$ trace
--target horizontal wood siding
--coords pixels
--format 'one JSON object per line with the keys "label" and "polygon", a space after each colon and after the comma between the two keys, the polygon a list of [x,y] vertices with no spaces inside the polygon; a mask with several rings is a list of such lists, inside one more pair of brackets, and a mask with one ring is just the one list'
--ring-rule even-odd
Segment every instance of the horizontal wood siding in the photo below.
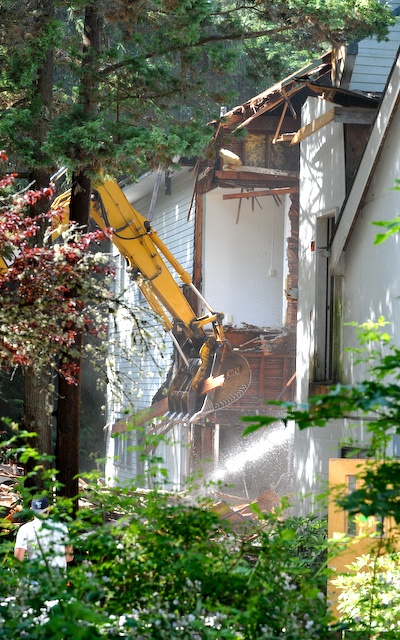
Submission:
{"label": "horizontal wood siding", "polygon": [[[398,22],[389,30],[389,40],[386,42],[379,42],[374,38],[370,38],[363,40],[358,43],[358,50],[351,79],[349,89],[355,91],[362,91],[383,92],[400,44],[400,23]],[[393,10],[399,9],[400,3],[396,1],[390,3]]]}
{"label": "horizontal wood siding", "polygon": [[[172,178],[172,196],[165,196],[161,185],[154,214],[151,220],[152,227],[156,230],[160,237],[183,267],[192,275],[193,269],[194,223],[194,215],[187,221],[192,192],[191,176],[184,172],[176,172]],[[138,406],[144,409],[151,404],[153,397],[163,382],[172,363],[172,343],[169,337],[164,334],[158,339],[157,334],[161,330],[161,325],[154,316],[149,324],[149,328],[155,338],[158,345],[165,344],[161,348],[164,358],[157,354],[157,349],[151,351],[140,363],[141,368],[147,371],[147,375],[141,379],[141,393]],[[145,198],[133,204],[139,212],[148,212],[151,199],[151,193]],[[177,283],[181,285],[180,278],[171,270]],[[153,359],[156,355],[157,366],[162,370],[158,371]],[[138,291],[136,297],[140,295]]]}
{"label": "horizontal wood siding", "polygon": [[[246,408],[250,406],[256,408],[262,407],[265,400],[276,400],[284,392],[285,386],[293,374],[295,361],[294,356],[284,355],[265,355],[262,353],[246,353],[245,356],[250,366],[252,374],[252,380],[249,388],[245,394],[235,403],[235,407]],[[285,399],[288,399],[289,392],[285,394]]]}
{"label": "horizontal wood siding", "polygon": [[[174,174],[172,178],[172,196],[167,196],[160,190],[154,215],[151,220],[151,224],[182,266],[192,275],[193,271],[194,220],[194,211],[188,220],[188,211],[192,196],[192,176],[185,171]],[[148,212],[151,199],[151,195],[133,204],[144,215]]]}

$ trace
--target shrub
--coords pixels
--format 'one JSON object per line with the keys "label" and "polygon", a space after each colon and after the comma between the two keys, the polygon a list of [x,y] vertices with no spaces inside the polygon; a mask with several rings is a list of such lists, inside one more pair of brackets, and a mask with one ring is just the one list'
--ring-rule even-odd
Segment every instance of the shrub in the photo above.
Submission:
{"label": "shrub", "polygon": [[[75,552],[75,561],[68,571],[69,587],[64,577],[30,561],[19,564],[12,556],[12,541],[5,539],[1,545],[0,620],[0,638],[52,638],[81,640],[110,637],[152,639],[222,638],[227,639],[284,638],[292,640],[332,638],[325,595],[326,575],[324,550],[326,530],[313,519],[284,518],[283,513],[260,515],[257,520],[233,527],[219,517],[208,504],[194,504],[186,498],[159,492],[149,492],[121,489],[89,492],[87,508],[80,509],[77,519],[69,525]],[[307,531],[315,536],[307,539]]]}

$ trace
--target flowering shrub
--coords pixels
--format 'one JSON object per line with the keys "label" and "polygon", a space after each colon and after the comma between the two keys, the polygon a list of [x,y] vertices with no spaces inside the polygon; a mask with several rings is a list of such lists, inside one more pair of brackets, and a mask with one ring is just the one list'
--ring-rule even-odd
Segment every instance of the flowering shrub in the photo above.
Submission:
{"label": "flowering shrub", "polygon": [[333,636],[325,595],[326,577],[324,560],[317,569],[315,562],[327,533],[309,546],[307,557],[298,553],[299,542],[304,551],[304,533],[314,525],[306,519],[282,519],[283,513],[258,516],[260,520],[233,527],[214,513],[211,505],[197,504],[161,492],[141,493],[132,488],[90,491],[86,496],[88,508],[80,510],[70,528],[76,558],[68,573],[68,584],[62,576],[55,576],[30,561],[19,564],[11,558],[10,541],[0,545],[0,638],[58,638],[75,640],[113,637],[168,640],[284,638],[292,640],[327,640]]}
{"label": "flowering shrub", "polygon": [[[38,367],[58,362],[53,358],[68,349],[70,354],[75,344],[76,331],[81,330],[96,336],[105,332],[104,318],[111,303],[110,280],[112,273],[108,265],[109,260],[107,255],[89,250],[90,245],[99,244],[105,237],[104,232],[81,233],[79,229],[71,225],[63,232],[55,244],[51,242],[53,218],[57,218],[58,212],[30,215],[30,208],[41,200],[50,201],[54,194],[54,187],[41,190],[27,190],[15,194],[11,189],[15,184],[16,174],[8,174],[0,182],[0,294],[2,302],[0,309],[0,365],[5,366],[26,365]],[[56,365],[69,382],[73,382],[76,372],[69,365],[61,364]],[[0,158],[4,163],[7,159],[3,152]]]}
{"label": "flowering shrub", "polygon": [[400,553],[394,553],[375,556],[369,554],[363,555],[347,566],[349,573],[339,576],[331,582],[340,589],[338,609],[343,616],[342,623],[350,625],[354,633],[351,637],[397,639],[400,633]]}

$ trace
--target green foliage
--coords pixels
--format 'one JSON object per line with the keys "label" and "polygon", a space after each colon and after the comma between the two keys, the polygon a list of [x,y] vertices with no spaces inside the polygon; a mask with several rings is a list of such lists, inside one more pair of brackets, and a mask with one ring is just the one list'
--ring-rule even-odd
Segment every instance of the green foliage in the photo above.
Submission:
{"label": "green foliage", "polygon": [[7,89],[15,93],[23,88],[33,93],[34,89],[34,84],[37,80],[44,63],[44,61],[47,51],[57,46],[60,41],[62,34],[62,25],[58,21],[51,19],[43,21],[40,29],[36,31],[34,38],[25,38],[22,44],[12,51],[7,63],[7,68],[3,66],[0,78],[0,86],[8,82]]}
{"label": "green foliage", "polygon": [[[259,514],[259,520],[232,527],[213,512],[212,505],[194,503],[186,498],[159,492],[143,492],[131,487],[98,490],[93,482],[82,497],[84,506],[69,527],[76,558],[68,570],[68,581],[60,574],[55,575],[44,566],[27,560],[20,564],[12,558],[13,527],[8,522],[0,546],[0,638],[28,637],[32,639],[90,639],[111,637],[153,639],[225,638],[229,639],[280,638],[313,640],[334,638],[325,596],[326,576],[326,524],[313,519],[285,518],[283,512],[267,515]],[[65,500],[62,509],[54,509],[53,518],[65,517]]]}
{"label": "green foliage", "polygon": [[[377,226],[386,228],[388,230],[384,233],[380,233],[376,235],[374,243],[376,245],[380,244],[387,240],[390,236],[398,234],[400,230],[400,218],[398,217],[393,218],[393,219],[385,221],[376,221],[372,223]],[[398,191],[400,190],[400,180],[396,180],[396,185],[393,190]]]}
{"label": "green foliage", "polygon": [[395,459],[393,460],[381,461],[375,466],[367,466],[367,469],[361,474],[362,482],[362,486],[352,492],[348,495],[340,498],[337,501],[340,506],[345,509],[351,514],[361,514],[366,517],[374,516],[381,519],[386,517],[393,517],[398,525],[400,523],[399,502],[398,498],[399,492],[399,461]]}
{"label": "green foliage", "polygon": [[398,234],[400,230],[400,218],[396,217],[388,221],[375,221],[373,224],[377,226],[384,227],[388,230],[384,233],[377,234],[375,240],[374,244],[380,244],[386,240],[386,239],[395,234]]}
{"label": "green foliage", "polygon": [[191,118],[185,121],[177,122],[175,118],[159,113],[160,109],[153,109],[159,122],[155,123],[150,127],[138,125],[134,126],[129,118],[122,118],[117,122],[105,121],[101,118],[91,119],[78,107],[67,115],[60,117],[53,125],[52,136],[41,148],[46,155],[54,154],[54,157],[60,157],[69,149],[68,157],[63,157],[64,164],[72,169],[84,159],[91,159],[92,172],[94,176],[104,166],[108,174],[123,170],[133,174],[139,174],[160,161],[168,166],[172,163],[172,158],[181,156],[192,157],[201,152],[209,141],[210,129]]}
{"label": "green foliage", "polygon": [[293,532],[292,541],[293,552],[297,554],[301,561],[310,569],[311,573],[317,577],[320,573],[324,579],[326,575],[325,571],[327,556],[327,520],[313,515],[305,517],[297,517],[293,516],[285,520],[285,525],[289,531]]}

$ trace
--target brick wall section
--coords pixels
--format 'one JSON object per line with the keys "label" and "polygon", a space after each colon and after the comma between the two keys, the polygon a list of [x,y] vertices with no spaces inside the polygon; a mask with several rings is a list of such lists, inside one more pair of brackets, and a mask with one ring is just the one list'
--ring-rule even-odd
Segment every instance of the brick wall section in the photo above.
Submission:
{"label": "brick wall section", "polygon": [[[298,250],[299,228],[299,199],[298,194],[291,194],[292,205],[289,212],[289,216],[291,228],[291,232],[287,240],[288,271],[287,284],[287,290],[293,289],[297,289],[298,285]],[[286,327],[295,330],[297,322],[297,299],[288,297],[288,304],[284,323]]]}

